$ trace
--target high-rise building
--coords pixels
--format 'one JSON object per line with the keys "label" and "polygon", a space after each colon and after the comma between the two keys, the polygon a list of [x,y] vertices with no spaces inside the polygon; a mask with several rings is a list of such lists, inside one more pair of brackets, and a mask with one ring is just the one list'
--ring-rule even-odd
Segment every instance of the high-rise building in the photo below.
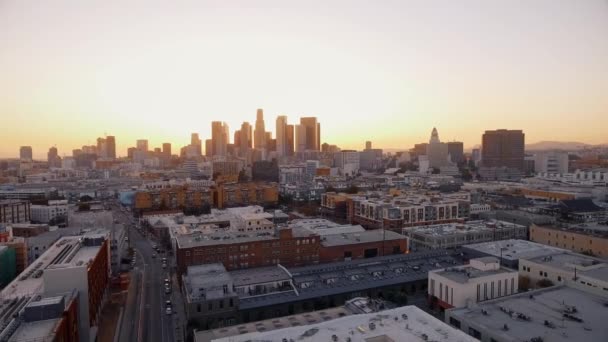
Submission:
{"label": "high-rise building", "polygon": [[228,126],[226,123],[218,121],[213,121],[212,123],[211,156],[216,156],[214,155],[223,156],[227,155],[228,133]]}
{"label": "high-rise building", "polygon": [[33,155],[32,148],[31,146],[21,146],[20,149],[20,159],[23,160],[31,160],[33,159]]}
{"label": "high-rise building", "polygon": [[240,134],[240,130],[235,130],[234,132],[233,143],[235,148],[239,148],[240,146],[241,141]]}
{"label": "high-rise building", "polygon": [[319,122],[317,122],[316,128],[316,139],[317,137],[316,144],[316,150],[320,150],[321,142],[321,127]]}
{"label": "high-rise building", "polygon": [[307,128],[305,125],[299,124],[300,125],[295,125],[294,132],[295,130],[295,138],[294,140],[295,152],[304,152],[307,148],[306,141]]}
{"label": "high-rise building", "polygon": [[191,145],[194,146],[196,151],[199,156],[202,155],[202,142],[200,138],[198,133],[192,133],[191,136]]}
{"label": "high-rise building", "polygon": [[162,146],[162,152],[165,157],[170,157],[172,153],[171,150],[171,143],[163,143]]}
{"label": "high-rise building", "polygon": [[106,150],[107,158],[111,159],[115,159],[116,157],[116,146],[115,137],[113,136],[107,136],[105,140],[106,144]]}
{"label": "high-rise building", "polygon": [[212,139],[206,139],[205,142],[205,156],[208,157],[212,157],[213,153],[213,143]]}
{"label": "high-rise building", "polygon": [[241,141],[239,145],[242,148],[248,148],[248,149],[253,147],[253,142],[252,129],[251,125],[247,122],[243,122],[241,126],[240,132],[240,137]]}
{"label": "high-rise building", "polygon": [[99,137],[98,139],[97,137],[97,146],[96,144],[97,152],[97,156],[100,158],[104,159],[108,157],[107,154],[107,148],[106,139],[104,138]]}
{"label": "high-rise building", "polygon": [[58,151],[56,147],[51,147],[48,152],[47,155],[47,159],[49,167],[53,167],[57,168],[61,167],[61,159],[58,155]]}
{"label": "high-rise building", "polygon": [[525,136],[522,130],[514,130],[498,129],[500,130],[485,131],[482,137],[482,149],[481,153],[483,166],[490,167],[504,167],[511,168],[523,171],[524,167],[524,158]]}
{"label": "high-rise building", "polygon": [[265,140],[266,136],[265,127],[263,116],[263,110],[258,108],[257,112],[255,125],[254,136],[254,147],[257,149],[262,149],[266,147]]}
{"label": "high-rise building", "polygon": [[287,156],[287,116],[282,115],[277,117],[276,122],[276,149],[278,157],[282,157]]}
{"label": "high-rise building", "polygon": [[82,154],[83,153],[82,149],[73,149],[72,152],[72,157],[77,157],[77,156]]}
{"label": "high-rise building", "polygon": [[372,142],[370,141],[366,141],[365,146],[365,150],[369,150],[372,149]]}
{"label": "high-rise building", "polygon": [[432,132],[431,137],[427,146],[427,150],[426,154],[428,158],[429,162],[429,167],[436,168],[448,165],[448,148],[447,144],[441,142],[438,135],[437,129],[433,128]]}
{"label": "high-rise building", "polygon": [[451,162],[456,164],[461,163],[464,161],[464,156],[463,143],[461,142],[448,142],[447,144],[448,152]]}
{"label": "high-rise building", "polygon": [[137,140],[136,143],[137,150],[144,152],[148,152],[148,140],[144,139],[139,139],[141,140]]}
{"label": "high-rise building", "polygon": [[319,134],[320,126],[317,122],[317,117],[302,117],[300,120],[300,125],[305,127],[305,133],[306,131],[305,138],[306,150],[310,150],[319,151],[320,149],[320,136]]}
{"label": "high-rise building", "polygon": [[291,157],[294,153],[294,140],[295,138],[294,125],[287,125],[286,128],[286,155]]}
{"label": "high-rise building", "polygon": [[534,173],[564,174],[568,172],[569,160],[568,153],[560,151],[542,151],[534,154]]}

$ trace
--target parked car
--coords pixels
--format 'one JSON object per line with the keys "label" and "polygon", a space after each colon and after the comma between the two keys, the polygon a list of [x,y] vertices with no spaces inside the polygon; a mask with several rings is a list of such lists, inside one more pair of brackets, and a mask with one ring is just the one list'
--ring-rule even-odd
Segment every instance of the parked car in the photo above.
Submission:
{"label": "parked car", "polygon": [[172,310],[171,307],[167,307],[166,309],[166,313],[167,315],[171,315],[172,314]]}

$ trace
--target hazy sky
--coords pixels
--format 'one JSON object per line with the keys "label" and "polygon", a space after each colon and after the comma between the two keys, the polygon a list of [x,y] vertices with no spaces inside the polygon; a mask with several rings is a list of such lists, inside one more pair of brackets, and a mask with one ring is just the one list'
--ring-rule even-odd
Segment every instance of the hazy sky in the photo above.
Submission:
{"label": "hazy sky", "polygon": [[428,139],[433,126],[437,127],[442,140],[461,140],[469,147],[479,143],[484,129],[507,128],[525,130],[527,143],[543,140],[567,140],[594,143],[608,143],[608,0],[483,0],[359,1],[353,0],[247,1],[130,1],[0,0],[0,157],[17,156],[19,145],[33,145],[35,157],[43,157],[50,146],[56,144],[61,155],[106,134],[116,135],[119,156],[139,138],[149,138],[152,148],[167,140],[177,147],[188,143],[190,132],[199,132],[204,140],[210,136],[210,120],[225,120],[233,131],[243,120],[254,122],[256,108],[264,108],[267,128],[274,132],[276,115],[286,114],[292,124],[301,116],[318,116],[322,126],[322,141],[348,148],[361,148],[365,140],[372,140],[377,147],[406,148]]}

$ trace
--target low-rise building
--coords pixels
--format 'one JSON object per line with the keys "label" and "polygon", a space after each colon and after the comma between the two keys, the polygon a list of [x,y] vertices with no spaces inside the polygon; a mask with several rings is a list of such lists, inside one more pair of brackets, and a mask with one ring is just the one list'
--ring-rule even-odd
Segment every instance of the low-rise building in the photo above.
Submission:
{"label": "low-rise building", "polygon": [[501,266],[498,259],[493,257],[484,257],[480,258],[471,259],[468,265],[452,267],[430,271],[429,276],[428,294],[431,305],[440,307],[442,309],[458,308],[467,306],[471,304],[514,294],[518,292],[518,272]]}
{"label": "low-rise building", "polygon": [[82,341],[78,326],[79,304],[78,292],[74,290],[66,293],[49,296],[38,296],[0,303],[0,335],[4,341],[17,342],[68,341]]}
{"label": "low-rise building", "polygon": [[527,236],[527,227],[502,221],[491,220],[485,221],[480,220],[478,221],[470,221],[463,223],[451,223],[414,227],[403,228],[403,234],[409,238],[411,250],[439,249],[444,248],[455,248],[460,246],[482,242],[510,239],[525,239]]}
{"label": "low-rise building", "polygon": [[567,225],[532,225],[530,228],[530,240],[536,242],[551,246],[567,249],[574,252],[585,253],[600,257],[604,257],[608,256],[608,226],[595,223],[587,223],[589,224]]}
{"label": "low-rise building", "polygon": [[[460,331],[449,326],[429,314],[414,306],[405,306],[397,308],[378,312],[357,314],[324,321],[313,320],[305,325],[295,325],[268,331],[261,330],[212,340],[216,342],[277,341],[300,341],[304,342],[323,341],[379,342],[407,341],[412,342],[437,341],[448,342],[473,342],[478,340]],[[207,342],[208,340],[198,339],[194,342]],[[322,315],[323,320],[328,315]]]}
{"label": "low-rise building", "polygon": [[29,201],[23,200],[14,200],[0,200],[0,223],[25,223],[30,221],[30,205]]}
{"label": "low-rise building", "polygon": [[469,192],[462,192],[443,194],[435,192],[427,193],[407,193],[397,196],[386,196],[382,198],[368,198],[364,196],[353,197],[348,210],[348,220],[353,223],[360,224],[369,229],[376,229],[380,228],[395,229],[414,226],[462,221],[469,217],[470,196]]}
{"label": "low-rise building", "polygon": [[464,245],[461,250],[465,257],[470,259],[489,256],[499,258],[501,265],[514,269],[519,269],[519,262],[520,258],[528,258],[541,257],[565,250],[526,240],[507,239],[487,242]]}
{"label": "low-rise building", "polygon": [[[350,299],[363,296],[375,298],[385,298],[398,304],[404,304],[409,296],[424,301],[427,285],[427,272],[440,267],[461,265],[461,259],[445,251],[430,251],[432,252],[393,255],[371,259],[357,260],[299,267],[276,266],[224,272],[221,264],[196,266],[193,274],[182,275],[182,279],[186,311],[201,330],[226,326],[340,306]],[[206,283],[214,294],[211,305],[200,293],[207,293]],[[211,278],[223,280],[217,283]],[[197,267],[203,269],[199,274]],[[235,292],[238,296],[238,301],[234,296]],[[213,270],[211,276],[208,270]]]}
{"label": "low-rise building", "polygon": [[31,205],[31,221],[38,223],[45,223],[54,222],[59,219],[63,218],[67,219],[68,211],[68,200],[50,200],[47,205]]}
{"label": "low-rise building", "polygon": [[26,302],[42,294],[54,296],[74,290],[78,291],[78,326],[80,341],[87,341],[94,340],[102,306],[107,296],[108,292],[110,269],[110,245],[107,232],[103,234],[88,234],[83,236],[67,237],[62,238],[58,241],[20,274],[10,284],[0,291],[0,299]]}
{"label": "low-rise building", "polygon": [[21,224],[12,224],[11,227],[13,236],[23,237],[24,238],[28,238],[40,235],[49,231],[49,226],[50,225],[46,224],[19,223]]}
{"label": "low-rise building", "polygon": [[577,289],[564,286],[556,286],[534,291],[526,292],[483,302],[473,306],[453,309],[445,311],[445,322],[457,328],[483,342],[540,341],[555,342],[588,341],[604,341],[608,335],[608,326],[605,322],[605,298]]}
{"label": "low-rise building", "polygon": [[588,292],[597,294],[604,297],[608,298],[608,265],[604,260],[591,257],[566,251],[561,251],[546,256],[531,258],[522,258],[519,262],[519,275],[529,281],[530,287],[541,287],[549,285],[554,285],[565,284],[572,287],[581,288]]}
{"label": "low-rise building", "polygon": [[16,274],[16,265],[15,250],[6,246],[0,245],[0,290],[9,283],[15,278]]}

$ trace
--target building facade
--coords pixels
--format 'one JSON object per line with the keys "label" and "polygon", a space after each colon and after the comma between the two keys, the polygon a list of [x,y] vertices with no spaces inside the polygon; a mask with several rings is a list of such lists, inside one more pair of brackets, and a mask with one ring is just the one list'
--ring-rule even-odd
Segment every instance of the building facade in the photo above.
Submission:
{"label": "building facade", "polygon": [[19,200],[0,200],[0,223],[23,223],[31,221],[31,206],[29,201]]}
{"label": "building facade", "polygon": [[522,130],[514,130],[498,129],[500,130],[486,131],[482,137],[482,162],[485,167],[504,167],[516,169],[523,173],[524,167],[524,158],[525,136]]}

